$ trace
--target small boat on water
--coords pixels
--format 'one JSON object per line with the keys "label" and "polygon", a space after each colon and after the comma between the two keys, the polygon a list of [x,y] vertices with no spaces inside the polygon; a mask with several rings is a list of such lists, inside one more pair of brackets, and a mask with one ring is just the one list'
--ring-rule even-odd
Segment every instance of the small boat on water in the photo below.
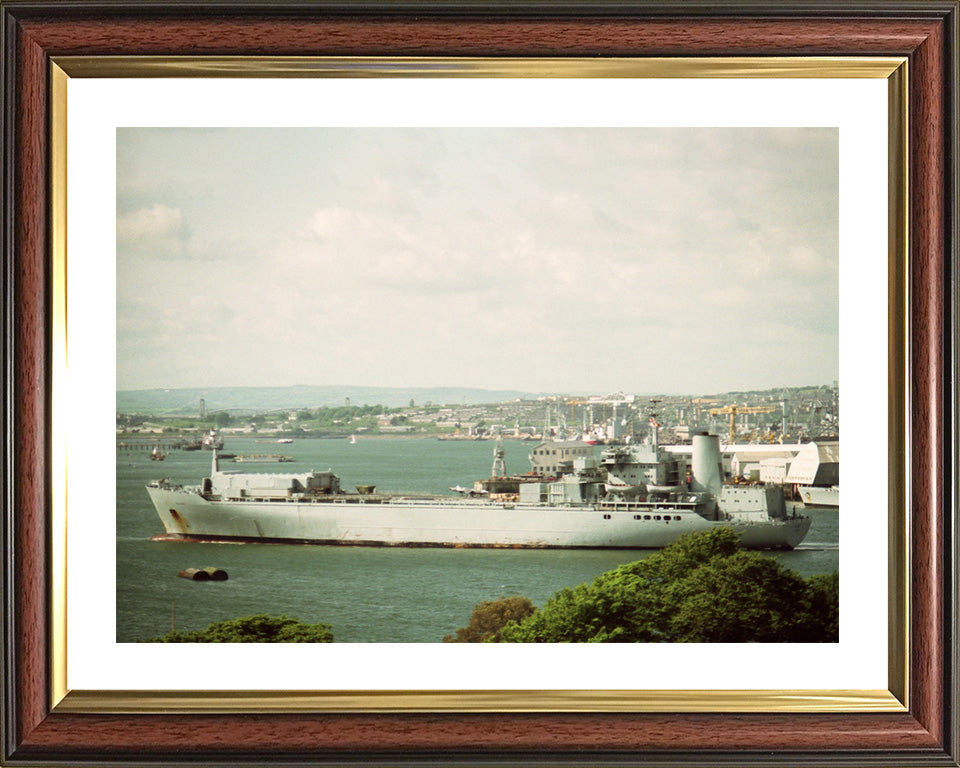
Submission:
{"label": "small boat on water", "polygon": [[201,445],[202,448],[208,450],[221,449],[224,445],[224,441],[219,435],[216,430],[211,430],[202,438]]}
{"label": "small boat on water", "polygon": [[280,454],[251,454],[247,455],[235,455],[232,460],[237,463],[287,463],[295,461],[292,457]]}
{"label": "small boat on water", "polygon": [[165,458],[165,454],[160,451],[159,447],[154,447],[150,455],[150,459],[153,461],[163,461]]}

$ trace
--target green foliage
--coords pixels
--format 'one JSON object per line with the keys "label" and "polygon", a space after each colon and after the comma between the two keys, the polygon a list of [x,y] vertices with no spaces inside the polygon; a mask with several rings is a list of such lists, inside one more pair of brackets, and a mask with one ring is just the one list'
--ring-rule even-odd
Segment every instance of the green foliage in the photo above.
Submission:
{"label": "green foliage", "polygon": [[333,637],[329,626],[325,624],[306,624],[284,615],[273,617],[263,614],[213,623],[203,630],[191,632],[171,632],[159,638],[153,638],[145,642],[180,643],[324,643],[333,642]]}
{"label": "green foliage", "polygon": [[742,551],[710,562],[709,566],[700,568],[689,578],[680,579],[668,589],[668,599],[678,612],[671,618],[670,629],[686,642],[786,642],[803,640],[804,623],[807,619],[804,609],[806,586],[802,577],[784,569],[774,560],[761,554]]}
{"label": "green foliage", "polygon": [[715,529],[708,532],[683,536],[674,544],[644,560],[625,565],[601,575],[591,583],[560,590],[538,611],[519,623],[505,626],[501,634],[501,642],[836,642],[838,638],[838,574],[803,579],[764,554],[739,550],[736,533],[728,529]]}
{"label": "green foliage", "polygon": [[811,632],[834,638],[839,638],[839,576],[838,571],[828,575],[813,576],[807,580],[808,590],[808,612],[813,623],[810,628]]}
{"label": "green foliage", "polygon": [[467,627],[456,629],[456,635],[448,635],[443,638],[443,642],[456,643],[496,642],[500,639],[501,631],[508,623],[521,621],[535,611],[535,607],[530,600],[518,595],[479,603],[475,606]]}
{"label": "green foliage", "polygon": [[373,417],[382,413],[386,414],[399,411],[399,408],[385,408],[381,405],[322,407],[316,410],[314,417],[315,422],[319,427],[324,428],[347,425],[356,420],[360,420],[364,425],[377,423]]}

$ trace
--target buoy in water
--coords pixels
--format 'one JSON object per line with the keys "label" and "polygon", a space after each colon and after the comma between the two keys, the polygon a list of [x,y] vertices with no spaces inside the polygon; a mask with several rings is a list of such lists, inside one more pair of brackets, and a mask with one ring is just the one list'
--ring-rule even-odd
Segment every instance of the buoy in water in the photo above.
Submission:
{"label": "buoy in water", "polygon": [[225,570],[213,567],[207,567],[202,569],[192,568],[181,570],[177,576],[195,581],[224,581],[228,579],[228,575]]}

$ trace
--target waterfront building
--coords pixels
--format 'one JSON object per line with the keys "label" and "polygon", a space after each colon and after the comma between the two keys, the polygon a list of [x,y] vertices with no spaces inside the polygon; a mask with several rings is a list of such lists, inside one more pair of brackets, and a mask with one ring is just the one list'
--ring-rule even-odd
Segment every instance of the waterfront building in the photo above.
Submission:
{"label": "waterfront building", "polygon": [[529,456],[532,473],[549,476],[553,476],[562,471],[561,465],[565,463],[570,467],[576,458],[590,457],[594,455],[593,446],[583,441],[573,440],[569,441],[543,441],[534,446]]}
{"label": "waterfront building", "polygon": [[787,474],[792,463],[793,457],[788,458],[770,458],[764,459],[759,462],[759,478],[762,483],[784,484],[786,481]]}
{"label": "waterfront building", "polygon": [[[782,456],[794,456],[803,448],[803,444],[729,444],[721,447],[721,458],[725,475],[737,475],[734,469],[734,457],[740,457],[737,462],[745,464],[751,460],[751,456],[760,458],[753,459],[757,462],[770,458],[772,453]],[[692,445],[674,445],[664,446],[667,451],[676,455],[689,457],[692,452]]]}
{"label": "waterfront building", "polygon": [[761,471],[763,461],[778,460],[789,463],[796,457],[797,451],[779,449],[781,450],[753,451],[735,451],[730,460],[730,474],[735,477],[740,477],[750,480],[762,480]]}
{"label": "waterfront building", "polygon": [[839,442],[834,440],[829,442],[812,442],[802,446],[792,464],[786,478],[787,483],[805,486],[830,486],[839,484]]}

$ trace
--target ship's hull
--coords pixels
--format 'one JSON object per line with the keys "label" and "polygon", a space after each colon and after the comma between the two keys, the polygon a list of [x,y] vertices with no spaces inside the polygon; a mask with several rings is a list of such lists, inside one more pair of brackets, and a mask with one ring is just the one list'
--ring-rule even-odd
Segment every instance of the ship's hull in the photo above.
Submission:
{"label": "ship's hull", "polygon": [[814,507],[826,507],[839,508],[839,487],[801,486],[797,490],[805,506]]}
{"label": "ship's hull", "polygon": [[149,486],[148,491],[169,538],[210,541],[239,541],[425,547],[581,548],[662,548],[674,542],[681,534],[705,531],[717,526],[731,528],[739,534],[743,547],[773,549],[793,548],[805,537],[811,519],[800,517],[760,522],[710,521],[693,511],[668,508],[642,510],[627,504],[616,507],[516,504],[459,499],[429,501],[388,497],[321,497],[315,500],[269,500],[257,501],[208,499],[189,489]]}

